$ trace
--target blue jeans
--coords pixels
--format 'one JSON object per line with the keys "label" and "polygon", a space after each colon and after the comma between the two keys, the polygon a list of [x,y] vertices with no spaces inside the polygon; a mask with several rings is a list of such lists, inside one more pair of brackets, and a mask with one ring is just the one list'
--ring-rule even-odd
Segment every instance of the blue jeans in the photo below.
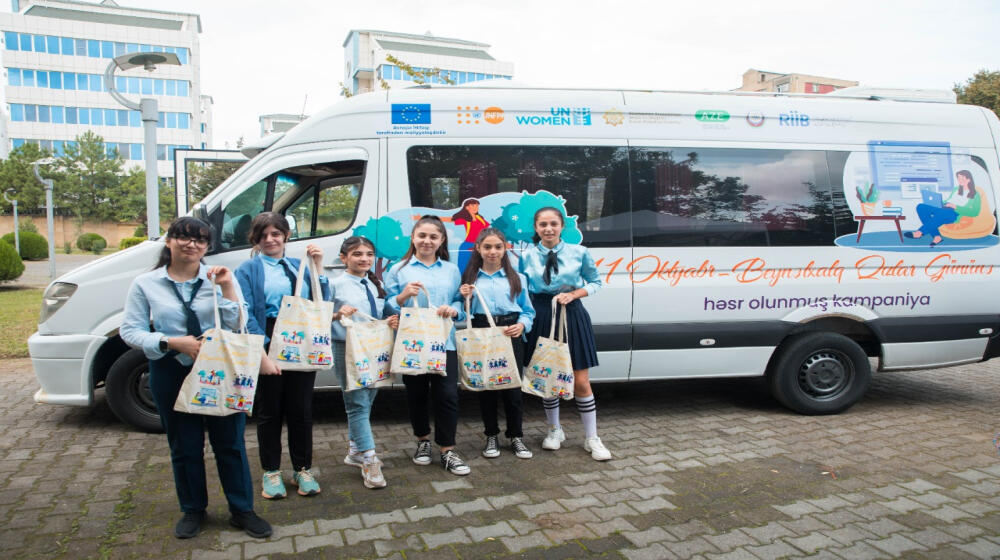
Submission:
{"label": "blue jeans", "polygon": [[183,381],[192,367],[180,365],[172,356],[150,362],[150,389],[168,439],[177,495],[183,513],[205,512],[208,502],[204,453],[204,440],[206,427],[223,489],[231,512],[244,512],[253,510],[253,490],[244,440],[245,414],[239,413],[221,417],[175,412],[173,407]]}
{"label": "blue jeans", "polygon": [[954,209],[947,207],[937,207],[922,203],[917,205],[916,210],[922,225],[917,229],[925,235],[936,236],[940,235],[939,228],[944,225],[955,223],[959,219],[959,215]]}
{"label": "blue jeans", "polygon": [[[371,428],[370,419],[371,410],[377,393],[377,389],[362,388],[349,391],[342,391],[345,408],[347,416],[349,437],[354,443],[358,451],[366,451],[375,449],[375,444]],[[345,341],[333,341],[335,372],[339,384],[342,388],[346,386],[345,347]]]}

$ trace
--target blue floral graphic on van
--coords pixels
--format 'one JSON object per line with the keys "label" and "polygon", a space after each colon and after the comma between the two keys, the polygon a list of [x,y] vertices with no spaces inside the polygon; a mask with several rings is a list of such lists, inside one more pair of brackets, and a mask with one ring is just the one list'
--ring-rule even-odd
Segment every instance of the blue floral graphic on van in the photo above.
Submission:
{"label": "blue floral graphic on van", "polygon": [[931,252],[980,249],[1000,243],[996,233],[995,203],[992,186],[984,163],[980,158],[954,152],[948,142],[924,142],[878,140],[869,142],[869,152],[852,152],[845,163],[843,181],[845,198],[857,227],[856,232],[838,236],[836,245],[868,250],[907,252]]}

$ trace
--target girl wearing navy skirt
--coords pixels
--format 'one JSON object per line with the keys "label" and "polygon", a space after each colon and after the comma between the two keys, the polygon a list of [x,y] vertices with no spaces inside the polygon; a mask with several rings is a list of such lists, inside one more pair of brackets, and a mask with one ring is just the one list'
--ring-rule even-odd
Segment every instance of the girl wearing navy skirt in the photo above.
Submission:
{"label": "girl wearing navy skirt", "polygon": [[[395,314],[411,299],[421,297],[420,292],[426,290],[431,303],[441,317],[460,318],[461,301],[459,294],[461,279],[457,266],[449,261],[447,232],[439,217],[426,215],[418,219],[411,233],[411,245],[401,261],[392,267],[386,277],[387,303]],[[435,428],[434,439],[440,448],[440,461],[445,470],[456,475],[463,476],[469,474],[471,469],[454,448],[458,416],[458,367],[453,327],[446,345],[446,376],[436,374],[404,375],[403,380],[406,387],[411,424],[418,443],[412,461],[420,466],[432,463],[430,435],[430,400],[433,405]]]}
{"label": "girl wearing navy skirt", "polygon": [[[473,291],[478,291],[493,317],[496,325],[505,327],[504,334],[510,336],[518,372],[522,371],[524,366],[524,345],[523,336],[531,327],[535,313],[526,291],[527,279],[515,271],[506,252],[507,241],[502,232],[494,228],[485,228],[477,236],[472,255],[464,272],[460,294],[467,298],[473,295]],[[518,458],[529,459],[534,455],[523,442],[522,423],[523,407],[520,387],[502,390],[477,392],[481,413],[485,428],[486,442],[482,453],[484,457],[493,458],[500,456],[497,410],[498,398],[502,398],[505,411],[507,428],[505,434],[510,441],[511,448]],[[473,315],[469,319],[471,326],[477,328],[488,327],[489,323],[478,297],[472,297],[470,309]]]}
{"label": "girl wearing navy skirt", "polygon": [[[340,323],[340,319],[352,316],[358,309],[377,319],[390,309],[385,306],[386,291],[371,269],[375,261],[375,246],[367,237],[351,236],[343,242],[340,251],[340,258],[346,266],[346,272],[333,281],[335,310],[332,335],[335,373],[341,388],[347,416],[349,437],[349,451],[344,460],[345,464],[360,468],[364,486],[373,489],[385,487],[387,483],[382,471],[382,461],[377,457],[370,421],[371,410],[378,389],[366,387],[347,391],[346,357],[346,328]],[[398,315],[392,315],[387,323],[394,329],[398,327]]]}
{"label": "girl wearing navy skirt", "polygon": [[[540,335],[549,332],[552,320],[551,303],[553,299],[566,306],[568,335],[568,343],[574,371],[574,394],[585,432],[584,448],[596,460],[603,461],[611,458],[611,454],[597,435],[595,399],[589,382],[589,368],[598,365],[591,318],[579,299],[597,293],[602,285],[595,262],[587,249],[581,245],[570,245],[562,241],[561,236],[564,225],[564,216],[558,208],[546,207],[537,211],[534,216],[535,244],[522,252],[519,269],[527,278],[531,301],[536,311],[534,326],[527,338],[525,361],[529,362]],[[543,402],[549,427],[548,433],[542,443],[543,449],[558,450],[565,438],[559,419],[559,398],[545,398]]]}
{"label": "girl wearing navy skirt", "polygon": [[[253,257],[240,265],[235,273],[250,309],[248,329],[251,333],[265,335],[267,342],[255,396],[255,410],[260,460],[263,472],[261,495],[267,499],[281,499],[287,495],[280,469],[282,451],[281,436],[283,424],[287,424],[288,447],[293,469],[292,481],[301,497],[320,494],[321,488],[311,471],[313,447],[312,431],[313,427],[312,412],[313,391],[316,371],[300,371],[282,372],[277,364],[266,356],[283,296],[294,294],[300,260],[285,256],[285,246],[292,233],[284,215],[272,212],[263,212],[254,217],[248,237],[254,248]],[[320,273],[323,253],[317,245],[307,245],[306,255],[312,262],[312,272],[307,268],[303,280],[302,298],[310,298],[310,273],[317,273],[324,299],[329,299],[329,282],[325,275]]]}

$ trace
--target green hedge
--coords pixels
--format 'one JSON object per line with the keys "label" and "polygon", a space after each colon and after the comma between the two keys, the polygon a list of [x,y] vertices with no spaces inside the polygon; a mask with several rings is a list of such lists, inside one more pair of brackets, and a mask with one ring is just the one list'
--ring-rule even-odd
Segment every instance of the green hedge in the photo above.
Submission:
{"label": "green hedge", "polygon": [[[101,235],[94,233],[84,233],[77,238],[76,244],[79,249],[83,251],[94,251],[98,252],[107,246],[107,242]],[[101,247],[96,248],[97,244]]]}
{"label": "green hedge", "polygon": [[0,281],[8,281],[20,277],[24,270],[24,266],[21,258],[13,246],[0,240]]}
{"label": "green hedge", "polygon": [[146,240],[146,237],[141,237],[137,236],[135,237],[130,237],[124,238],[120,241],[119,246],[120,249],[125,249],[139,244]]}
{"label": "green hedge", "polygon": [[[39,234],[27,231],[21,231],[19,235],[20,253],[20,257],[25,260],[47,260],[48,250],[47,240]],[[15,245],[15,237],[13,231],[0,238],[13,248]]]}

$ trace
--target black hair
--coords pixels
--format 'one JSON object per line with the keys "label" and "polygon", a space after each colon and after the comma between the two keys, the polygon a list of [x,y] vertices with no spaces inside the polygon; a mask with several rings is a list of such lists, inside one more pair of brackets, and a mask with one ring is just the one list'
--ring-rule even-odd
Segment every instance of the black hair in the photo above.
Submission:
{"label": "black hair", "polygon": [[[340,248],[340,252],[341,258],[359,246],[364,245],[375,251],[375,246],[368,238],[361,236],[351,236],[344,240]],[[370,268],[366,273],[367,278],[376,288],[379,298],[385,299],[386,293],[381,282]]]}
{"label": "black hair", "polygon": [[452,216],[452,220],[459,220],[459,219],[471,222],[474,218],[473,214],[467,209],[467,207],[474,204],[479,206],[480,202],[477,198],[469,198],[462,202],[462,209],[458,212]]}
{"label": "black hair", "polygon": [[[209,247],[212,243],[212,229],[207,223],[197,218],[185,216],[176,219],[170,224],[165,237],[170,239],[187,238],[207,241]],[[169,247],[164,246],[157,262],[153,268],[155,269],[171,265],[171,252]]]}
{"label": "black hair", "polygon": [[[561,223],[565,228],[565,218],[562,212],[557,208],[548,206],[539,209],[535,213],[533,219],[533,227],[537,223],[539,215],[544,212],[549,211],[553,212],[558,215]],[[537,244],[541,241],[540,237],[536,232],[533,236],[533,242]]]}
{"label": "black hair", "polygon": [[442,242],[436,252],[436,256],[442,260],[446,261],[450,260],[450,255],[448,249],[448,242],[447,231],[442,221],[438,216],[430,215],[423,215],[414,225],[411,231],[411,240],[410,245],[402,260],[402,265],[405,266],[414,255],[416,251],[414,242],[412,238],[413,232],[420,226],[426,224],[430,224],[437,227],[442,237]]}
{"label": "black hair", "polygon": [[509,255],[506,250],[507,240],[503,233],[498,228],[488,227],[481,230],[475,242],[476,246],[464,270],[462,280],[462,284],[475,284],[479,271],[483,264],[483,259],[478,247],[487,237],[494,236],[499,238],[504,245],[505,249],[501,262],[501,268],[504,272],[508,280],[510,289],[510,298],[513,302],[522,290],[520,278],[510,261]]}
{"label": "black hair", "polygon": [[286,239],[292,234],[287,220],[284,215],[274,212],[262,212],[253,218],[250,229],[248,233],[248,241],[253,246],[252,253],[253,257],[261,251],[258,245],[264,234],[264,230],[268,227],[274,227],[279,231],[284,234]]}

